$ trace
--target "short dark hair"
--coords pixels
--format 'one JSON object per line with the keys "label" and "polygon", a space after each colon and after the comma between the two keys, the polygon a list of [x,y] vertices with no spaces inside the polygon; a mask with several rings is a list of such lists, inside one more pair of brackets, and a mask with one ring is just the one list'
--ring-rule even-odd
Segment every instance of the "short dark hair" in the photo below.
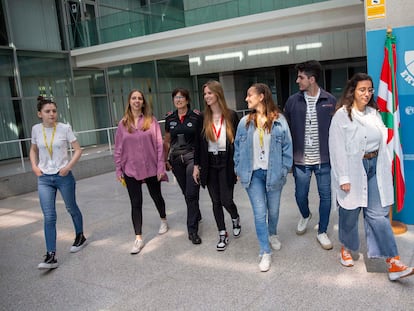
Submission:
{"label": "short dark hair", "polygon": [[298,71],[304,72],[307,76],[309,78],[313,76],[318,83],[321,73],[322,69],[321,65],[318,61],[314,60],[310,60],[305,62],[297,64],[294,69]]}
{"label": "short dark hair", "polygon": [[189,92],[187,89],[183,88],[175,88],[172,92],[172,98],[174,98],[176,94],[181,93],[181,95],[185,97],[187,101],[191,102],[190,101],[190,97]]}
{"label": "short dark hair", "polygon": [[184,96],[188,103],[187,104],[188,109],[190,109],[190,104],[191,100],[189,91],[188,90],[184,88],[178,87],[173,90],[171,95],[173,100],[176,95],[176,94],[181,93],[182,96]]}

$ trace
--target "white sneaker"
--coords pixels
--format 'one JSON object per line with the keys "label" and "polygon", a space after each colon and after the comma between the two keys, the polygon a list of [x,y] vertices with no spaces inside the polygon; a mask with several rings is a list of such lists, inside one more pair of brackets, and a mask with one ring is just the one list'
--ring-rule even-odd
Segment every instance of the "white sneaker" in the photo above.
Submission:
{"label": "white sneaker", "polygon": [[302,216],[297,226],[296,233],[297,235],[301,235],[305,233],[306,232],[308,223],[312,217],[312,216],[311,212],[307,218],[304,218]]}
{"label": "white sneaker", "polygon": [[137,254],[141,251],[145,244],[143,240],[135,240],[135,241],[130,253],[133,254]]}
{"label": "white sneaker", "polygon": [[317,239],[318,241],[321,245],[323,249],[328,250],[329,250],[333,248],[333,246],[329,238],[326,233],[319,233],[321,234],[317,234]]}
{"label": "white sneaker", "polygon": [[168,229],[168,224],[166,220],[161,220],[160,228],[159,229],[158,234],[162,235],[163,234],[167,232],[169,228]]}
{"label": "white sneaker", "polygon": [[271,261],[271,254],[265,253],[262,256],[261,260],[259,264],[260,271],[262,272],[266,272],[270,269]]}
{"label": "white sneaker", "polygon": [[269,237],[269,241],[271,245],[271,247],[275,250],[280,250],[281,248],[281,242],[279,240],[278,235],[272,235]]}

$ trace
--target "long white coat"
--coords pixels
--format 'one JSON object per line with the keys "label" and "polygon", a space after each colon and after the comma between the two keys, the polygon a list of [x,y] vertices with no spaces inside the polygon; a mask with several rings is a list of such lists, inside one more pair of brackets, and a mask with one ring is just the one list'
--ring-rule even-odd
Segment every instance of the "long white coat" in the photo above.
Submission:
{"label": "long white coat", "polygon": [[[392,173],[392,157],[386,145],[387,135],[387,130],[378,111],[370,107],[366,107],[366,116],[363,122],[358,115],[353,112],[352,115],[353,122],[349,119],[347,110],[343,106],[334,114],[329,131],[329,145],[331,168],[332,205],[338,204],[345,209],[355,209],[359,207],[367,207],[368,199],[367,178],[362,159],[366,152],[367,138],[367,127],[364,122],[369,122],[380,130],[382,134],[382,140],[380,144],[377,161],[376,174],[382,207],[388,207],[394,203],[394,195]],[[351,183],[351,190],[347,192],[341,190],[339,186],[346,183]]]}

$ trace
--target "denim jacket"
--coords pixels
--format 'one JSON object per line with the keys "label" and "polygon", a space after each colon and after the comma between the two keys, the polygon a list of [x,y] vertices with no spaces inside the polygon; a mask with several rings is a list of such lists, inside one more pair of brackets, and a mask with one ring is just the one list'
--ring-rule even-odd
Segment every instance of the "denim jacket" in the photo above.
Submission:
{"label": "denim jacket", "polygon": [[[285,117],[279,113],[279,118],[273,122],[271,132],[270,150],[266,182],[266,191],[271,191],[281,189],[286,182],[286,177],[292,166],[293,161],[292,140],[289,128]],[[246,188],[249,187],[253,171],[253,135],[255,131],[254,122],[250,122],[249,126],[246,128],[247,115],[241,119],[238,125],[234,145],[235,150],[234,154],[235,172],[239,179],[242,186]]]}

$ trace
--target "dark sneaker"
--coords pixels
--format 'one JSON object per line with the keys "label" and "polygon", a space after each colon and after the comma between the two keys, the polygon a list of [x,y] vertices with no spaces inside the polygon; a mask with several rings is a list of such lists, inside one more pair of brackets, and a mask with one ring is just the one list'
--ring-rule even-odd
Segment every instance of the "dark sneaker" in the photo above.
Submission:
{"label": "dark sneaker", "polygon": [[53,269],[58,267],[58,263],[55,257],[55,252],[47,252],[45,256],[45,258],[44,262],[43,262],[38,265],[38,269]]}
{"label": "dark sneaker", "polygon": [[226,249],[228,242],[228,235],[226,231],[220,231],[219,234],[219,241],[216,247],[217,251],[224,251]]}
{"label": "dark sneaker", "polygon": [[75,253],[81,250],[86,244],[86,239],[83,234],[84,233],[80,233],[78,234],[77,234],[74,242],[70,250],[71,253]]}
{"label": "dark sneaker", "polygon": [[235,218],[237,219],[232,219],[233,229],[233,236],[237,238],[238,237],[239,237],[241,232],[240,217]]}

